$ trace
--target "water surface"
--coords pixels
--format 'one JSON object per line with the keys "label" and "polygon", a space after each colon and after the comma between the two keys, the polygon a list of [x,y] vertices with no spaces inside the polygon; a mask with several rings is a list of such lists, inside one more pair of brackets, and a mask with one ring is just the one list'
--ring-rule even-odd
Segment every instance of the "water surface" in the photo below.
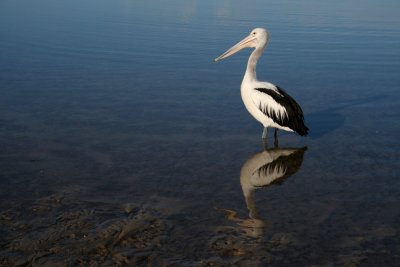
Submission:
{"label": "water surface", "polygon": [[[62,265],[201,266],[212,264],[219,266],[325,266],[330,265],[395,266],[400,263],[400,202],[399,157],[400,112],[399,108],[400,30],[399,5],[397,1],[309,1],[302,3],[295,1],[253,1],[242,3],[227,1],[126,1],[7,1],[0,2],[0,146],[0,228],[1,266]],[[250,49],[215,64],[212,60],[248,34],[253,27],[267,27],[271,35],[270,42],[258,65],[258,78],[280,85],[302,105],[310,134],[307,138],[280,132],[278,149],[271,140],[265,152],[261,143],[262,128],[246,111],[240,99],[239,88]]]}

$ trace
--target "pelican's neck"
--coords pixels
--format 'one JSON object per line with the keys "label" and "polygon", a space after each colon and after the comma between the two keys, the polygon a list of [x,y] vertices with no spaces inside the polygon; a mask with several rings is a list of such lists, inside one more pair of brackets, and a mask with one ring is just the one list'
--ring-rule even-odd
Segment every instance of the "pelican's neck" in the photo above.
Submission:
{"label": "pelican's neck", "polygon": [[249,58],[246,70],[243,81],[257,81],[256,68],[257,63],[263,52],[265,48],[265,46],[259,46],[261,47],[256,47],[254,51],[251,54]]}

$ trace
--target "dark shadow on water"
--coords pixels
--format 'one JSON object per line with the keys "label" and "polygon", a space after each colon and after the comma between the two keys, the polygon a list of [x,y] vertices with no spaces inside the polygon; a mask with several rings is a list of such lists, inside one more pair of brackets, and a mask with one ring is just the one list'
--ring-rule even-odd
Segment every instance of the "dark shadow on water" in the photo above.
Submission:
{"label": "dark shadow on water", "polygon": [[307,125],[310,129],[309,136],[311,138],[319,138],[339,128],[344,124],[346,117],[347,116],[343,115],[345,109],[351,107],[358,105],[363,104],[380,101],[388,96],[384,96],[380,95],[378,96],[374,96],[347,101],[339,104],[335,106],[308,114],[305,115]]}
{"label": "dark shadow on water", "polygon": [[339,128],[343,125],[345,120],[345,116],[337,112],[337,110],[333,108],[334,109],[329,109],[316,112],[306,115],[307,126],[311,129],[308,136],[311,138],[319,138]]}

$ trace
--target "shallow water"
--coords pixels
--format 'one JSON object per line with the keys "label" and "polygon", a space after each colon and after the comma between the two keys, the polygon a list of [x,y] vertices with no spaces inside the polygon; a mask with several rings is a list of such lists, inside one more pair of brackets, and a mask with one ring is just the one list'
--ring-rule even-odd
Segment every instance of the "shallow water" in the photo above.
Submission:
{"label": "shallow water", "polygon": [[[400,264],[400,182],[399,178],[400,90],[400,22],[398,1],[326,1],[234,2],[224,1],[82,1],[21,1],[0,2],[0,123],[0,248],[1,266],[23,265],[74,266],[80,265],[183,266],[266,266],[328,266],[332,265],[395,266]],[[306,138],[279,132],[279,149],[269,139],[269,148],[264,152],[261,142],[262,127],[247,113],[240,99],[239,88],[249,51],[244,51],[222,62],[214,63],[213,59],[245,36],[253,27],[269,28],[271,40],[258,66],[258,77],[279,85],[296,98],[303,108],[310,135]]]}

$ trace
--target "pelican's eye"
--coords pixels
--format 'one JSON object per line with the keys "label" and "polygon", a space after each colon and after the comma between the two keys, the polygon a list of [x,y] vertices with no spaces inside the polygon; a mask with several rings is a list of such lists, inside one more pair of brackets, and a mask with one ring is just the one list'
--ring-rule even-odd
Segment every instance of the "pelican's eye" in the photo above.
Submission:
{"label": "pelican's eye", "polygon": [[256,32],[252,32],[252,35],[256,35]]}

